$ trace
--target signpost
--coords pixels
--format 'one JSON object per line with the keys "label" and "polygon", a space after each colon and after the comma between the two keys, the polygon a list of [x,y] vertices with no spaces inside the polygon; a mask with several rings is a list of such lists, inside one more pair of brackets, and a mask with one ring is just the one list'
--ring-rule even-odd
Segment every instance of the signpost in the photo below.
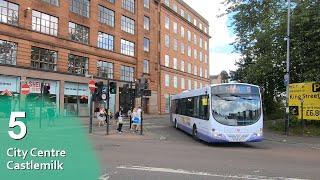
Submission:
{"label": "signpost", "polygon": [[[320,83],[318,82],[311,82],[309,83],[304,83],[290,84],[289,89],[289,103],[290,109],[292,114],[296,116],[300,119],[309,120],[320,120]],[[303,101],[303,108],[302,105],[302,99]]]}
{"label": "signpost", "polygon": [[30,86],[27,84],[23,84],[21,87],[21,94],[28,95],[30,92]]}
{"label": "signpost", "polygon": [[90,103],[90,110],[89,114],[90,118],[89,127],[89,131],[90,135],[92,133],[93,125],[93,117],[92,113],[93,109],[93,95],[96,89],[95,82],[94,80],[90,80],[88,84],[91,94]]}

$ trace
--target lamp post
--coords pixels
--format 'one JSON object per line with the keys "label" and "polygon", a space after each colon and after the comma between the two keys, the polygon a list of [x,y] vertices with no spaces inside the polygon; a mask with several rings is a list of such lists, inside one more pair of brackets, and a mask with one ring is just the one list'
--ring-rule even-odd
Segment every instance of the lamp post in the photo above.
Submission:
{"label": "lamp post", "polygon": [[289,103],[289,93],[290,75],[290,13],[291,15],[290,8],[291,2],[292,1],[288,0],[288,6],[287,23],[287,52],[286,69],[285,81],[286,85],[286,114],[285,129],[285,133],[288,137],[289,133],[289,124],[290,120]]}

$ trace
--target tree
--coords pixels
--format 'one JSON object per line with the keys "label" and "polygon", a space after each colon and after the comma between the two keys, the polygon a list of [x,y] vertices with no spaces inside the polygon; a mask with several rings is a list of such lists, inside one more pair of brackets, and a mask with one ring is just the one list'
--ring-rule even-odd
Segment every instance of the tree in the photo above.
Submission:
{"label": "tree", "polygon": [[[283,80],[286,70],[286,44],[287,6],[285,0],[276,0],[272,1],[260,0],[253,1],[245,0],[240,2],[237,0],[226,0],[226,5],[230,6],[226,12],[232,17],[233,21],[232,26],[237,37],[233,44],[236,51],[243,56],[237,63],[238,69],[232,73],[233,80],[259,85],[263,91],[263,101],[268,113],[272,113],[276,108],[281,96],[285,90],[284,80]],[[291,50],[291,69],[290,74],[292,83],[319,80],[320,56],[320,18],[319,3],[315,0],[297,1],[292,2],[292,36],[290,37],[292,41]]]}

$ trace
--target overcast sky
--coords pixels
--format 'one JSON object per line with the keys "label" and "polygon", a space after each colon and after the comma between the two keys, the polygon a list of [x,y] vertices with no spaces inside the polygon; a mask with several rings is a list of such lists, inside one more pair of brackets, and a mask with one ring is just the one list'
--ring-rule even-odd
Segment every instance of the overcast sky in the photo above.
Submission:
{"label": "overcast sky", "polygon": [[221,3],[225,0],[183,0],[187,3],[200,14],[209,21],[210,29],[210,36],[212,37],[210,41],[210,74],[213,75],[219,74],[222,70],[226,70],[228,72],[236,69],[235,65],[235,61],[239,58],[239,54],[232,53],[233,47],[229,44],[233,42],[235,38],[230,28],[228,28],[228,24],[231,21],[225,16],[219,18],[216,16],[223,13],[226,8]]}

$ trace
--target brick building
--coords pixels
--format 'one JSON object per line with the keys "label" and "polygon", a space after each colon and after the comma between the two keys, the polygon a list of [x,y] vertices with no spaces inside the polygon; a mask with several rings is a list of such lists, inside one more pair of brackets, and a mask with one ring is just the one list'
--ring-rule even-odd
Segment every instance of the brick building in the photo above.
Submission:
{"label": "brick building", "polygon": [[[50,85],[50,98],[53,104],[59,109],[61,114],[68,115],[69,111],[78,116],[88,116],[88,102],[90,97],[87,83],[92,76],[96,81],[103,81],[106,85],[108,79],[117,83],[117,95],[111,95],[110,102],[111,111],[117,110],[121,104],[128,104],[125,90],[122,89],[125,84],[130,84],[143,76],[149,79],[149,87],[152,91],[152,95],[145,100],[145,110],[149,113],[163,113],[167,112],[168,95],[176,93],[188,88],[183,88],[182,83],[178,88],[177,81],[182,82],[179,78],[184,77],[186,82],[194,84],[193,88],[209,84],[208,73],[208,22],[182,1],[178,0],[173,1],[139,0],[31,0],[27,1],[19,0],[0,0],[0,91],[8,90],[14,94],[14,98],[19,98],[21,84],[28,83],[30,87],[30,93],[26,98],[37,98],[41,92],[41,83]],[[176,51],[176,43],[181,48],[181,44],[185,44],[185,54]],[[166,35],[170,38],[169,47],[166,46]],[[196,70],[188,72],[189,64]],[[189,46],[193,55],[187,56]],[[167,18],[169,18],[169,28],[167,28]],[[186,30],[182,38],[182,28]],[[192,40],[188,41],[188,34],[190,34]],[[165,59],[169,55],[169,65]],[[168,74],[170,81],[168,87],[167,80]],[[181,67],[183,58],[185,68]]]}

